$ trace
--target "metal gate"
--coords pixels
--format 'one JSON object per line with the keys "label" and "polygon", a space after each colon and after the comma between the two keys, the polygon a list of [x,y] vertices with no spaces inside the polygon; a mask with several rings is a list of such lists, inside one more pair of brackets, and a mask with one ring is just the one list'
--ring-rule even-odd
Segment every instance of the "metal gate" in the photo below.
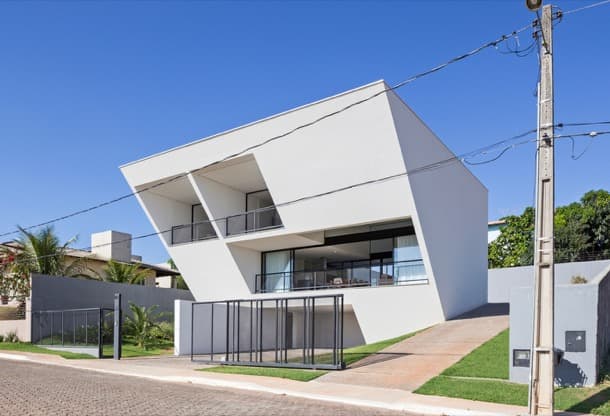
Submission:
{"label": "metal gate", "polygon": [[99,358],[113,355],[114,310],[109,308],[85,308],[81,309],[49,310],[32,312],[32,344],[49,349],[86,354]]}
{"label": "metal gate", "polygon": [[343,324],[344,306],[343,295],[330,295],[233,300],[192,303],[191,312],[191,360],[208,363],[236,365],[331,369],[344,369],[343,352]]}

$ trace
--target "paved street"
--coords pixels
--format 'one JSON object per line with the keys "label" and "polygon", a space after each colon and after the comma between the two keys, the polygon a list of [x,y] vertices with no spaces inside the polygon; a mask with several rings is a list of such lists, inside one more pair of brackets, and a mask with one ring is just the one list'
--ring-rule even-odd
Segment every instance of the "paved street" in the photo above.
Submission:
{"label": "paved street", "polygon": [[0,360],[0,404],[3,414],[44,415],[113,415],[259,415],[263,416],[282,415],[324,415],[328,416],[343,415],[349,416],[370,415],[406,415],[406,413],[392,412],[366,408],[341,405],[262,393],[232,390],[224,390],[207,387],[173,383],[165,383],[132,377],[111,375],[90,371],[28,363]]}

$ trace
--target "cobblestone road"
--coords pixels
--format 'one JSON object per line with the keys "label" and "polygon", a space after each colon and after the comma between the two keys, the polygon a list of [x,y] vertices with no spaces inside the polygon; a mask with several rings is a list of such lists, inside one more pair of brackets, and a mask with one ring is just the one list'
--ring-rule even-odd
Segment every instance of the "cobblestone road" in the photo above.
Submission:
{"label": "cobblestone road", "polygon": [[394,416],[407,414],[359,407],[347,406],[263,393],[229,390],[175,383],[165,383],[132,377],[112,375],[69,368],[0,360],[0,407],[2,415],[113,415],[144,415],[148,416],[163,415],[256,415],[267,416],[280,415],[284,416],[315,415],[333,416],[337,415],[354,416],[367,415]]}

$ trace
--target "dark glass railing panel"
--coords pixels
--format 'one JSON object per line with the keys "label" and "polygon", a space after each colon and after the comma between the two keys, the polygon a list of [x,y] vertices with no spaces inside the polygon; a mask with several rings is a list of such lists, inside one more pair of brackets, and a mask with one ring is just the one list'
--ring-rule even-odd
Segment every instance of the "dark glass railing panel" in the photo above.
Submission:
{"label": "dark glass railing panel", "polygon": [[174,226],[171,230],[171,245],[185,243],[217,237],[212,225],[210,221],[197,222],[197,223]]}
{"label": "dark glass railing panel", "polygon": [[278,212],[275,206],[271,206],[228,217],[226,221],[225,235],[228,236],[241,234],[279,227],[283,225]]}
{"label": "dark glass railing panel", "polygon": [[412,260],[399,262],[385,263],[381,266],[373,262],[358,262],[351,267],[312,271],[300,271],[260,274],[256,276],[256,293],[295,291],[300,290],[324,289],[371,286],[397,285],[408,284],[414,282],[424,282],[428,280],[422,260]]}

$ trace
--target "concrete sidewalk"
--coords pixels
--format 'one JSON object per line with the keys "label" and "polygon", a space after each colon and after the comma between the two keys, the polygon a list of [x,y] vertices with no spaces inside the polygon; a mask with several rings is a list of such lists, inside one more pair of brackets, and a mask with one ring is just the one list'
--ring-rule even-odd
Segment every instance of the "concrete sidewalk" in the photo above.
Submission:
{"label": "concrete sidewalk", "polygon": [[358,386],[319,381],[303,382],[267,377],[222,374],[193,371],[206,366],[190,362],[188,358],[178,357],[127,359],[119,361],[109,360],[66,360],[58,356],[16,352],[0,352],[0,360],[5,359],[27,361],[41,364],[63,366],[73,368],[174,383],[188,383],[195,385],[219,387],[262,392],[344,404],[403,411],[425,415],[481,415],[523,415],[527,413],[527,409],[520,407],[440,397],[418,395],[404,390],[366,386]]}
{"label": "concrete sidewalk", "polygon": [[332,372],[320,378],[320,382],[326,382],[406,390],[413,391],[430,379],[436,376],[476,348],[508,327],[508,304],[487,304],[452,320],[434,326],[410,338],[389,347],[356,363],[352,367],[340,372]]}

